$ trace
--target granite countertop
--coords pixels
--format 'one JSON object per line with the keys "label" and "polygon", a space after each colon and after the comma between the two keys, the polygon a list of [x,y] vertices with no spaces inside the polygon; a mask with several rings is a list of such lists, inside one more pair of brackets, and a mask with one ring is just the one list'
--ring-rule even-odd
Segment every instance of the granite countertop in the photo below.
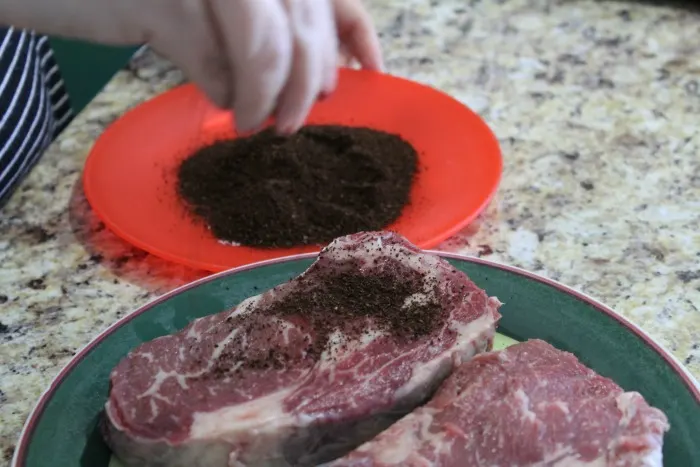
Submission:
{"label": "granite countertop", "polygon": [[[466,103],[485,118],[501,140],[506,168],[500,193],[481,219],[441,247],[519,266],[560,281],[600,299],[642,327],[677,356],[696,376],[700,376],[700,123],[700,15],[675,7],[656,7],[641,3],[582,1],[571,2],[514,0],[498,2],[467,2],[463,0],[396,0],[370,3],[382,37],[389,71],[438,87]],[[80,184],[81,168],[92,143],[104,128],[128,108],[182,81],[182,76],[165,61],[146,52],[124,69],[58,139],[0,214],[0,466],[8,465],[22,424],[42,391],[74,352],[111,323],[152,298],[206,273],[171,264],[129,246],[109,232],[88,209]]]}

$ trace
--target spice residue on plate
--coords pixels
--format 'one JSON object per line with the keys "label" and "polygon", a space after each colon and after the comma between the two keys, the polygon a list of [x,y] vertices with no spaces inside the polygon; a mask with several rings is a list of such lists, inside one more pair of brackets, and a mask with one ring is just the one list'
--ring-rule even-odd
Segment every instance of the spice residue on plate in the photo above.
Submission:
{"label": "spice residue on plate", "polygon": [[418,161],[416,150],[399,136],[371,129],[339,126],[306,126],[295,134],[287,137],[277,135],[269,129],[249,137],[217,142],[201,149],[183,161],[178,170],[177,188],[181,197],[196,216],[202,219],[219,240],[257,247],[285,247],[326,243],[339,236],[360,231],[381,230],[398,218],[409,199]]}

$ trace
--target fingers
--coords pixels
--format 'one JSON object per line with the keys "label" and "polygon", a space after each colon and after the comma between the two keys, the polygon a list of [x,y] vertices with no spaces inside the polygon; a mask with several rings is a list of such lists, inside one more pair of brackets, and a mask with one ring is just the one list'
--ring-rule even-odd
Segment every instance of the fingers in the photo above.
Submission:
{"label": "fingers", "polygon": [[352,53],[348,50],[347,46],[342,43],[339,44],[339,48],[338,67],[350,67],[354,65],[354,59]]}
{"label": "fingers", "polygon": [[215,19],[217,23],[225,50],[233,69],[231,73],[234,85],[233,97],[229,105],[235,112],[236,125],[239,131],[258,129],[273,112],[277,105],[278,99],[288,80],[292,66],[293,47],[290,39],[291,31],[287,13],[278,0],[210,0]]}
{"label": "fingers", "polygon": [[335,86],[336,75],[337,41],[335,34],[332,9],[328,0],[284,0],[283,3],[287,9],[294,48],[292,66],[289,77],[279,99],[276,115],[276,128],[282,133],[287,134],[292,133],[301,127],[312,106],[320,94],[331,91]]}
{"label": "fingers", "polygon": [[[197,62],[199,66],[189,66],[189,74],[218,105],[234,109],[238,131],[257,130],[274,112],[278,132],[292,133],[302,126],[312,106],[318,98],[333,91],[337,82],[338,48],[338,33],[342,44],[365,68],[379,70],[383,66],[378,41],[369,17],[359,0],[203,0],[188,3],[209,5],[208,17],[214,40],[211,49],[198,47],[197,52],[202,55],[189,59]],[[213,51],[207,60],[208,50]]]}
{"label": "fingers", "polygon": [[341,44],[360,64],[363,68],[378,71],[383,69],[383,61],[378,37],[370,16],[360,0],[333,0],[337,34]]}
{"label": "fingers", "polygon": [[[148,44],[157,51],[167,57],[183,71],[185,75],[199,87],[215,105],[226,108],[230,106],[233,93],[233,81],[228,58],[222,53],[223,45],[216,30],[212,29],[209,19],[210,15],[207,2],[173,2],[165,12],[161,11],[157,21],[149,27],[154,31]],[[142,11],[142,15],[148,14]]]}
{"label": "fingers", "polygon": [[256,130],[274,113],[278,130],[285,133],[294,132],[302,125],[312,106],[319,97],[332,92],[336,85],[339,49],[346,51],[365,68],[377,70],[383,68],[378,39],[371,21],[360,0],[182,0],[169,2],[167,9],[146,16],[144,32],[152,46],[182,68],[186,75],[200,87],[217,106],[234,110],[238,129],[242,131]]}
{"label": "fingers", "polygon": [[323,51],[323,78],[321,92],[321,96],[325,96],[331,93],[335,90],[337,83],[339,55],[339,47],[335,23],[333,13],[332,5],[328,3],[327,19],[324,23],[325,27],[324,37],[329,38],[321,44],[325,47]]}
{"label": "fingers", "polygon": [[[185,73],[188,78],[195,83],[214,105],[220,108],[229,109],[233,94],[233,78],[227,62],[221,55],[215,52],[218,48],[218,44],[212,41],[212,48],[202,52],[198,49],[194,50],[200,54],[192,53],[187,53],[182,57],[183,63],[176,63]],[[188,52],[192,52],[185,48]]]}

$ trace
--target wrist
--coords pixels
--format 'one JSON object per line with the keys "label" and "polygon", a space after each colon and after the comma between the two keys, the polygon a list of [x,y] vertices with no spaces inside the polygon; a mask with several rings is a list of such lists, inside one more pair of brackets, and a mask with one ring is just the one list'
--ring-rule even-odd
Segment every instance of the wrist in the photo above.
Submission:
{"label": "wrist", "polygon": [[109,44],[129,45],[143,43],[146,37],[146,30],[140,23],[142,16],[138,13],[143,4],[151,4],[151,1],[127,0],[0,0],[0,24],[36,31],[43,34],[80,39]]}

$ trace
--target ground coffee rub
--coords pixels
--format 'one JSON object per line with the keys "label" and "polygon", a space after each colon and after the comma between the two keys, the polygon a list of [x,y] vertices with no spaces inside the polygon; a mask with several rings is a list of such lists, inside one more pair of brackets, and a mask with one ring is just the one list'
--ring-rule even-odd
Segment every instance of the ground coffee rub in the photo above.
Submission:
{"label": "ground coffee rub", "polygon": [[417,168],[417,153],[413,147],[398,136],[370,129],[338,126],[307,126],[288,138],[279,136],[269,129],[247,138],[218,142],[200,150],[183,162],[178,171],[178,191],[191,210],[209,226],[217,238],[250,246],[279,247],[326,243],[339,236],[359,231],[382,229],[397,219],[407,203]]}
{"label": "ground coffee rub", "polygon": [[[418,271],[403,263],[416,255],[411,251],[401,251],[389,260],[392,264],[379,268],[372,274],[361,273],[362,264],[355,260],[336,262],[322,282],[314,275],[302,275],[291,281],[292,287],[283,300],[258,302],[255,315],[228,316],[224,326],[241,329],[241,334],[234,338],[228,349],[221,354],[214,367],[215,372],[240,374],[253,369],[283,369],[296,362],[302,364],[304,359],[311,365],[319,359],[324,350],[334,344],[341,353],[348,351],[349,342],[360,339],[369,328],[391,335],[399,342],[411,342],[430,335],[444,324],[449,315],[450,305],[441,294],[440,283],[432,272]],[[291,318],[298,323],[301,319],[309,329],[313,329],[314,338],[307,336],[299,347],[290,347],[283,335],[289,331],[277,324]],[[259,352],[255,352],[241,344],[251,336],[264,336],[268,345]],[[339,341],[334,335],[338,329],[343,329],[344,341]],[[462,284],[453,293],[462,294],[467,286]],[[327,356],[327,360],[335,362],[334,356]],[[401,311],[397,314],[397,304],[401,304]],[[421,291],[421,297],[417,298],[416,291]]]}

